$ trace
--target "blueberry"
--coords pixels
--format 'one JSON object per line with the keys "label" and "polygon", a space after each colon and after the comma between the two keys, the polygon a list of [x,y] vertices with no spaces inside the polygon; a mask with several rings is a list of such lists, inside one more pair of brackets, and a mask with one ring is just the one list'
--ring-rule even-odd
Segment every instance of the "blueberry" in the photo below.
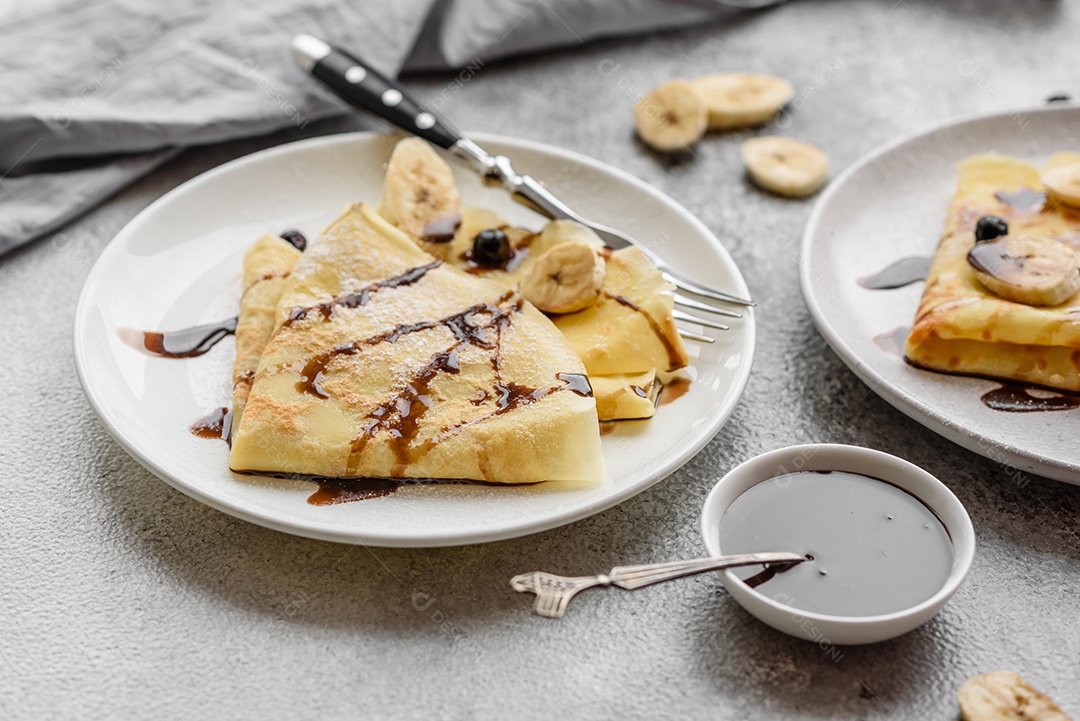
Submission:
{"label": "blueberry", "polygon": [[988,215],[980,218],[977,222],[974,230],[976,242],[980,242],[989,241],[1002,236],[1006,235],[1009,231],[1007,223],[1000,217],[992,215]]}
{"label": "blueberry", "polygon": [[298,250],[302,252],[305,250],[307,243],[305,236],[298,230],[290,229],[279,234],[280,237],[288,242]]}
{"label": "blueberry", "polygon": [[496,268],[505,266],[514,253],[506,233],[498,229],[485,229],[474,237],[472,253],[472,260],[482,267]]}

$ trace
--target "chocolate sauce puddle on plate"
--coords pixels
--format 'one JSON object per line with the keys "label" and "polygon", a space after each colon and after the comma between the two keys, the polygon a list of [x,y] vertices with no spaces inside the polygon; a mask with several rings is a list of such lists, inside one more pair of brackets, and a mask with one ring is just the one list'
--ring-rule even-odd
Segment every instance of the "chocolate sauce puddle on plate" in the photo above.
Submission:
{"label": "chocolate sauce puddle on plate", "polygon": [[232,413],[230,408],[222,407],[212,411],[191,425],[190,432],[200,438],[224,440],[231,445],[231,433]]}
{"label": "chocolate sauce puddle on plate", "polygon": [[166,358],[190,358],[200,356],[206,353],[225,337],[235,333],[237,325],[237,316],[222,321],[166,332],[141,331],[129,328],[119,328],[117,332],[123,342],[133,348],[152,356]]}
{"label": "chocolate sauce puddle on plate", "polygon": [[657,405],[661,406],[669,404],[675,401],[684,395],[689,391],[692,381],[688,378],[680,377],[676,377],[664,384],[658,396],[658,401]]}
{"label": "chocolate sauce puddle on plate", "polygon": [[400,478],[328,477],[302,473],[239,471],[232,471],[242,475],[269,477],[278,479],[306,481],[317,484],[319,488],[306,501],[312,505],[333,505],[388,496],[403,486],[418,485],[516,486],[537,485],[533,483],[497,483],[485,481],[460,479],[412,478]]}
{"label": "chocolate sauce puddle on plate", "polygon": [[875,274],[857,279],[858,284],[865,288],[877,290],[900,288],[926,279],[933,259],[928,256],[913,256],[900,259]]}
{"label": "chocolate sauce puddle on plate", "polygon": [[900,326],[890,331],[874,336],[873,341],[877,347],[886,352],[898,356],[903,357],[907,337],[910,335],[911,328],[907,326]]}
{"label": "chocolate sauce puddle on plate", "polygon": [[1080,407],[1080,397],[1060,394],[1047,397],[1033,396],[1030,388],[1015,384],[1005,384],[998,388],[990,391],[981,396],[981,401],[988,407],[995,410],[1009,412],[1030,412],[1070,410]]}

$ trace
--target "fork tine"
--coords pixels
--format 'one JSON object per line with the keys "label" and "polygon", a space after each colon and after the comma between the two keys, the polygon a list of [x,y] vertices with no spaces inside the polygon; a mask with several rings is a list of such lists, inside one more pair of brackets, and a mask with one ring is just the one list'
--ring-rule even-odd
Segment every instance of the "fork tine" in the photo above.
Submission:
{"label": "fork tine", "polygon": [[682,290],[688,291],[711,299],[734,303],[751,307],[756,305],[755,301],[715,290],[690,280],[674,272],[666,264],[661,269],[664,276],[672,283]]}
{"label": "fork tine", "polygon": [[679,293],[674,293],[673,296],[675,304],[683,307],[690,308],[728,317],[737,318],[742,318],[743,314],[729,309],[716,307],[699,301]]}
{"label": "fork tine", "polygon": [[711,344],[715,342],[715,338],[682,329],[679,329],[679,334],[685,339]]}
{"label": "fork tine", "polygon": [[720,330],[730,330],[730,326],[725,324],[714,321],[709,319],[696,316],[676,309],[672,311],[672,316],[675,320],[693,323],[700,326]]}

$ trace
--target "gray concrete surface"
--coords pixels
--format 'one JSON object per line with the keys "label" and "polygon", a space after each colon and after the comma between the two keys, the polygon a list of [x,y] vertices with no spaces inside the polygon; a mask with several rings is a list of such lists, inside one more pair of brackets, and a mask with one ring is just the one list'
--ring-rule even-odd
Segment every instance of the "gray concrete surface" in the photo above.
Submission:
{"label": "gray concrete surface", "polygon": [[[1038,105],[1053,92],[1080,94],[1076,71],[1079,6],[1034,0],[817,2],[806,0],[734,24],[574,49],[549,56],[489,66],[458,88],[445,77],[412,79],[411,86],[430,99],[449,89],[444,109],[463,127],[522,136],[586,153],[642,177],[690,207],[728,244],[761,303],[759,347],[753,377],[735,416],[703,452],[665,482],[609,511],[558,530],[490,545],[438,550],[385,550],[308,541],[247,524],[191,501],[145,471],[109,438],[81,396],[69,346],[75,301],[93,259],[124,224],[161,193],[223,161],[300,136],[285,135],[190,151],[63,231],[77,240],[62,252],[44,240],[0,260],[0,306],[6,310],[0,367],[0,479],[0,718],[58,718],[766,718],[951,719],[958,716],[954,690],[970,675],[998,668],[1015,669],[1080,716],[1078,488],[1039,478],[1014,479],[1006,470],[936,436],[874,396],[833,354],[815,330],[798,292],[794,252],[777,253],[770,241],[779,233],[798,236],[812,204],[770,198],[748,187],[736,168],[742,132],[708,138],[690,162],[663,164],[631,138],[631,94],[674,76],[732,69],[776,71],[790,78],[806,99],[785,132],[825,147],[836,171],[896,135],[967,112]],[[700,554],[697,518],[706,491],[727,468],[766,449],[810,440],[862,444],[906,457],[943,479],[970,509],[980,545],[970,579],[943,613],[923,628],[892,642],[834,652],[772,632],[727,598],[715,577],[699,577],[634,593],[597,592],[581,597],[561,623],[536,618],[506,584],[511,574],[538,568],[585,574],[625,561],[660,561]],[[306,134],[375,126],[362,118],[305,130]],[[604,59],[620,66],[606,77],[597,68]],[[958,69],[965,58],[979,65],[973,73]]]}

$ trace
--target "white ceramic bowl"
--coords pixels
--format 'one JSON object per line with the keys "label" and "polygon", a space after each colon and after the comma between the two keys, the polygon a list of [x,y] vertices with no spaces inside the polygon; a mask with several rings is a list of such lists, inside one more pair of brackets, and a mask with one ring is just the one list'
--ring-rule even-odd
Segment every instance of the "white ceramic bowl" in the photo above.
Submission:
{"label": "white ceramic bowl", "polygon": [[967,575],[974,557],[975,541],[973,526],[965,508],[951,491],[935,477],[911,463],[886,453],[861,447],[831,444],[810,444],[774,450],[744,462],[726,474],[709,493],[704,504],[702,526],[704,544],[711,556],[724,555],[719,532],[720,520],[733,502],[752,486],[783,474],[801,471],[846,471],[885,480],[918,497],[938,515],[954,543],[952,568],[943,586],[929,599],[905,610],[877,616],[836,616],[804,611],[787,606],[751,589],[729,570],[723,573],[723,581],[730,594],[749,612],[763,622],[782,632],[817,643],[823,647],[873,643],[897,637],[914,629],[935,615],[955,593]]}

